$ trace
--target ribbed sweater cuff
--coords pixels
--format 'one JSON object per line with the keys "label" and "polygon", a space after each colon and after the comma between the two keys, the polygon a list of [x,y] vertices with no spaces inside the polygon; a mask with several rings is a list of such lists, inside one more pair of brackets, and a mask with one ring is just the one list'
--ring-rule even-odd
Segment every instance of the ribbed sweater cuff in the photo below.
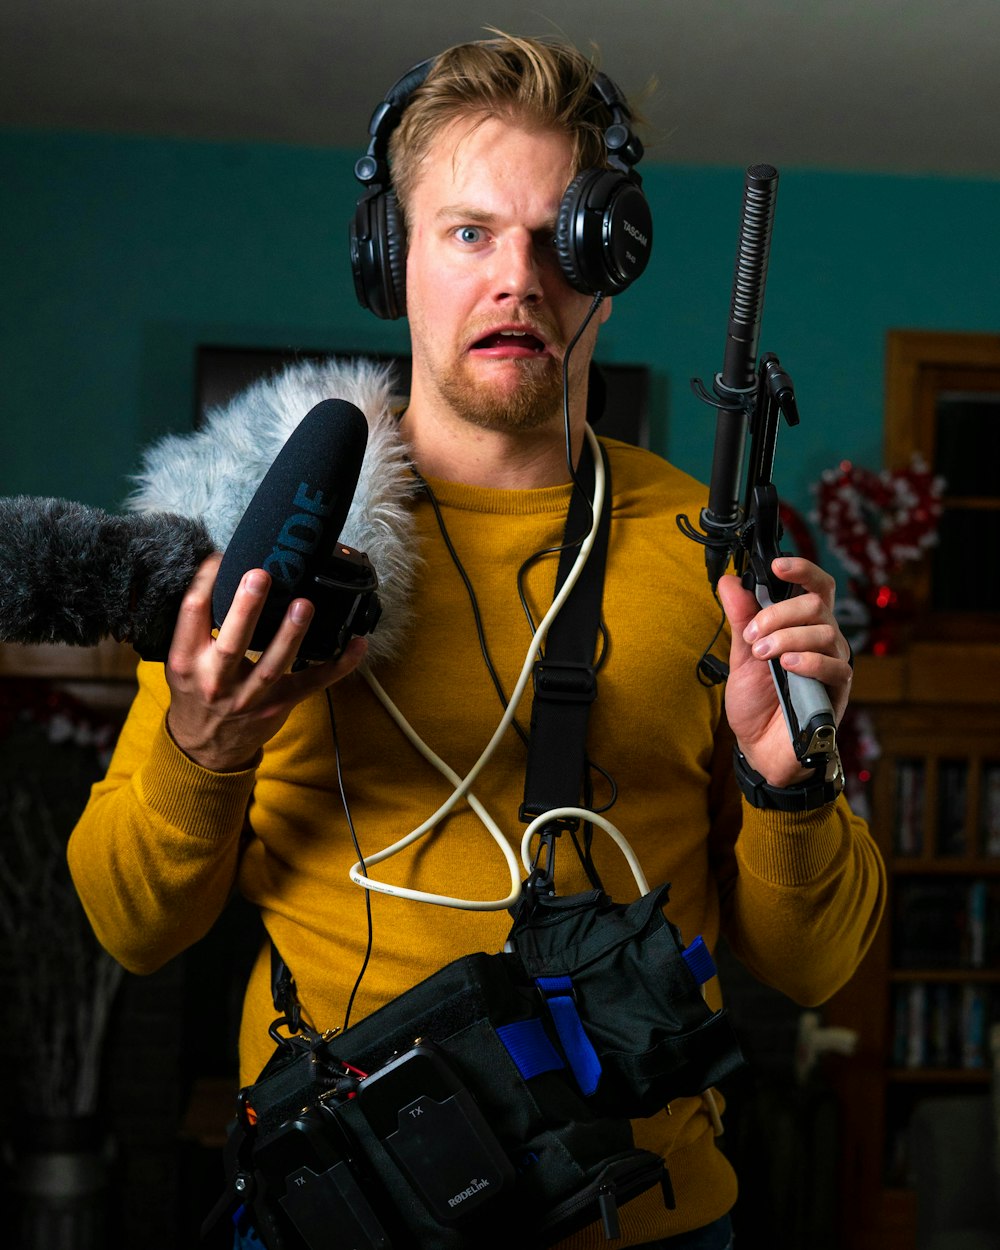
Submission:
{"label": "ribbed sweater cuff", "polygon": [[843,837],[842,805],[844,801],[842,795],[836,802],[807,813],[790,813],[756,808],[743,799],[744,824],[737,845],[743,865],[758,878],[780,885],[794,886],[803,885],[815,880],[827,869],[839,850]]}
{"label": "ribbed sweater cuff", "polygon": [[256,766],[237,772],[218,773],[203,768],[184,754],[171,738],[164,722],[154,739],[150,754],[137,776],[137,783],[144,802],[161,818],[192,836],[209,840],[225,838],[242,829],[244,817],[256,777]]}

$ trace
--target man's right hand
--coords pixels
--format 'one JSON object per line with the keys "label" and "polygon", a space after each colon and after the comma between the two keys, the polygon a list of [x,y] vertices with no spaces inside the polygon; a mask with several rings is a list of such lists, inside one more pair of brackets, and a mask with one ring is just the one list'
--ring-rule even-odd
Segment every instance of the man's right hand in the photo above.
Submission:
{"label": "man's right hand", "polygon": [[214,554],[202,564],[182,602],[164,672],[172,695],[166,722],[174,742],[194,762],[213,771],[239,771],[254,765],[263,746],[281,727],[294,707],[309,695],[336,682],[359,666],[368,648],[364,639],[354,637],[338,660],[309,666],[295,673],[289,671],[315,612],[308,599],[293,600],[276,634],[256,663],[247,659],[246,652],[270,587],[270,576],[261,569],[246,572],[217,636],[213,637],[212,592],[221,557]]}

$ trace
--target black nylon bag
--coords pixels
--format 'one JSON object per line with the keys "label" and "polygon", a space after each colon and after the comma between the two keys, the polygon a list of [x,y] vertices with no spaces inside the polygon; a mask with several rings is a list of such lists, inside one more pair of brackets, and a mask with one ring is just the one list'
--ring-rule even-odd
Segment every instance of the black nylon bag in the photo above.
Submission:
{"label": "black nylon bag", "polygon": [[[433,1040],[473,1096],[514,1169],[514,1186],[461,1227],[445,1227],[432,1215],[371,1130],[357,1099],[341,1102],[336,1111],[356,1149],[355,1158],[392,1245],[460,1250],[514,1244],[543,1248],[600,1217],[602,1203],[612,1208],[664,1179],[662,1158],[634,1147],[629,1119],[594,1111],[564,1071],[544,1072],[525,1081],[500,1038],[497,1027],[539,1017],[540,1000],[532,986],[521,981],[511,956],[478,954],[458,959],[343,1034],[295,1055],[279,1050],[246,1096],[255,1110],[254,1134],[265,1140],[305,1106],[319,1102],[333,1072],[344,1062],[366,1073],[376,1072],[420,1039]],[[283,1222],[280,1217],[265,1240],[271,1250],[299,1249],[303,1242],[280,1239]],[[258,1230],[269,1221],[258,1215]]]}
{"label": "black nylon bag", "polygon": [[686,959],[680,933],[663,914],[670,887],[665,884],[628,905],[615,903],[599,891],[564,897],[544,895],[518,913],[508,941],[527,977],[569,975],[584,1028],[602,1064],[600,1082],[588,1101],[596,1110],[636,1118],[652,1116],[675,1098],[698,1095],[743,1065],[744,1060],[726,1010],[712,1012]]}
{"label": "black nylon bag", "polygon": [[[344,1064],[374,1074],[423,1038],[438,1047],[485,1117],[513,1171],[512,1184],[460,1226],[443,1226],[401,1172],[365,1118],[360,1099],[339,1101],[334,1111],[353,1148],[352,1163],[392,1245],[461,1250],[515,1244],[543,1248],[602,1216],[609,1235],[615,1236],[617,1205],[659,1183],[672,1204],[662,1158],[634,1147],[630,1117],[652,1115],[674,1097],[699,1093],[743,1063],[725,1012],[712,1013],[683,957],[679,934],[661,913],[669,889],[663,887],[629,905],[616,904],[599,891],[564,898],[538,897],[520,905],[504,953],[459,958],[339,1036],[304,1047],[280,1047],[256,1084],[241,1096],[254,1107],[256,1124],[238,1147],[246,1169],[256,1139],[265,1141],[306,1106],[332,1106],[325,1093]],[[583,1030],[602,1068],[594,1090],[582,1092],[536,977],[569,977]],[[508,1030],[525,1028],[545,1036],[558,1065],[525,1074],[503,1040]],[[318,1246],[296,1238],[262,1211],[257,1220],[270,1250],[337,1250],[336,1230]],[[273,1189],[258,1174],[259,1204],[273,1204]]]}

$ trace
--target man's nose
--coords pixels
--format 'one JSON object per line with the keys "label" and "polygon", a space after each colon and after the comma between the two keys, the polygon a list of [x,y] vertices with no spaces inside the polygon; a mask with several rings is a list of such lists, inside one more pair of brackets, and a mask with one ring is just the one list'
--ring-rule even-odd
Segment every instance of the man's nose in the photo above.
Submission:
{"label": "man's nose", "polygon": [[494,298],[501,301],[512,300],[528,303],[537,303],[543,298],[542,261],[533,232],[525,231],[510,232],[497,250],[494,274]]}

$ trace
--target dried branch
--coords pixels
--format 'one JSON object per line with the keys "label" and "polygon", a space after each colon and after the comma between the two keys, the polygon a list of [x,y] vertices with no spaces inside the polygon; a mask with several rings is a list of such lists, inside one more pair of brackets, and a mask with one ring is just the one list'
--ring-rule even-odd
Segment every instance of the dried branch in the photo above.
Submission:
{"label": "dried branch", "polygon": [[10,959],[16,1026],[31,1033],[31,1046],[27,1047],[18,1074],[34,1110],[51,1115],[87,1115],[97,1111],[102,1050],[114,1001],[123,977],[123,970],[98,944],[77,896],[66,864],[66,843],[73,820],[81,809],[98,765],[92,751],[69,740],[54,746],[38,726],[19,726],[21,752],[4,751],[4,777],[0,779],[0,927]]}

